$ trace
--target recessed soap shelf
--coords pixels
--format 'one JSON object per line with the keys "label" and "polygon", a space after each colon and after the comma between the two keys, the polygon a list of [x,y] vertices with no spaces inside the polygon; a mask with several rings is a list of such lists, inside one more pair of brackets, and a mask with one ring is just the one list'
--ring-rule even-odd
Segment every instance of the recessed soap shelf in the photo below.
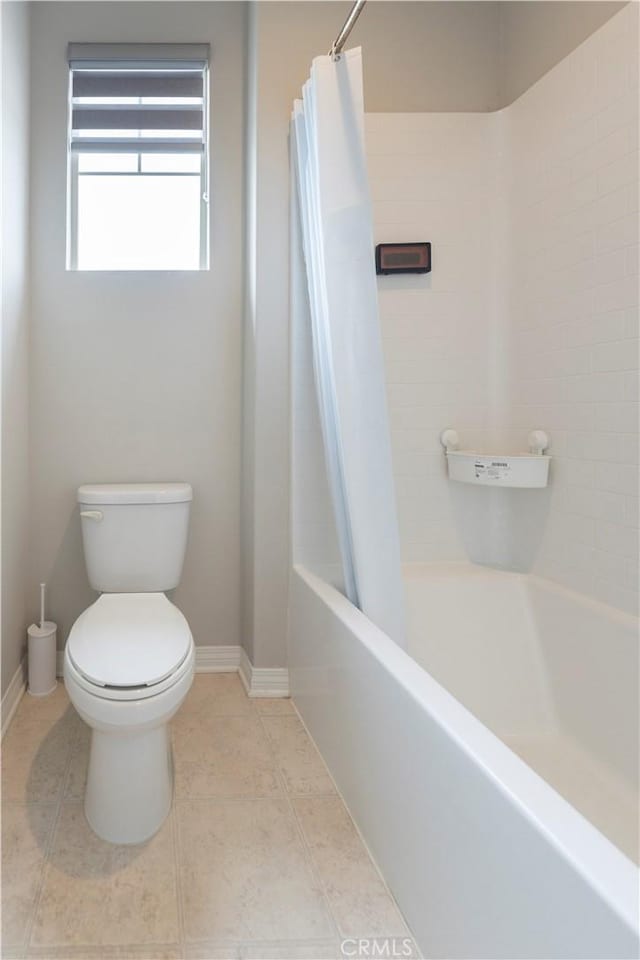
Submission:
{"label": "recessed soap shelf", "polygon": [[548,483],[550,456],[544,453],[551,443],[548,435],[543,430],[533,430],[528,437],[529,452],[514,454],[487,454],[469,450],[459,450],[459,437],[455,430],[448,428],[442,432],[440,439],[446,453],[449,478],[454,481],[495,487],[540,488],[546,487]]}

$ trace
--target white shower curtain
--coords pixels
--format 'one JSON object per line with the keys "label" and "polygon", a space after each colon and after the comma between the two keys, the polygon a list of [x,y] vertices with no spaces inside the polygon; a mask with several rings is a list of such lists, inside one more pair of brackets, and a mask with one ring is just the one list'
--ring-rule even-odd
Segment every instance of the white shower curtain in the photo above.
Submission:
{"label": "white shower curtain", "polygon": [[364,144],[364,114],[361,49],[347,51],[335,62],[328,56],[315,58],[301,101],[295,101],[292,124],[299,208],[310,305],[315,379],[331,496],[335,514],[347,597],[398,644],[405,645],[404,604],[377,297],[372,222]]}

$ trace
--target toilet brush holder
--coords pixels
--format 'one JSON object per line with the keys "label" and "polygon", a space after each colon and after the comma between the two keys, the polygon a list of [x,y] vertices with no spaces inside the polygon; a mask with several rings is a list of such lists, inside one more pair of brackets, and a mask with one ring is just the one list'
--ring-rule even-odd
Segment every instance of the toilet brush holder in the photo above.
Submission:
{"label": "toilet brush holder", "polygon": [[34,696],[45,696],[53,692],[57,688],[56,671],[56,643],[57,627],[56,623],[43,620],[41,624],[31,624],[28,628],[28,692]]}

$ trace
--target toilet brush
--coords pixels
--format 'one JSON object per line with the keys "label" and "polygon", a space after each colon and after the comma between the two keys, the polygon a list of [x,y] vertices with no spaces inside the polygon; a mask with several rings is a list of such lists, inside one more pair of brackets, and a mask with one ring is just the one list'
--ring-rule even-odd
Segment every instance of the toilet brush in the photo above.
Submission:
{"label": "toilet brush", "polygon": [[56,676],[56,643],[57,625],[45,619],[45,601],[46,583],[40,583],[40,617],[39,624],[31,624],[28,629],[28,692],[34,696],[44,696],[53,692],[57,685]]}

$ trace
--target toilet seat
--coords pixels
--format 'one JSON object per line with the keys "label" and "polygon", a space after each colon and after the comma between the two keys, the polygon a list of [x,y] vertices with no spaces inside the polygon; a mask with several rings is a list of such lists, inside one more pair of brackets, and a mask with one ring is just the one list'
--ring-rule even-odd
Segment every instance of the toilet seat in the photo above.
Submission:
{"label": "toilet seat", "polygon": [[78,687],[91,695],[92,699],[113,702],[127,702],[149,700],[149,701],[174,687],[179,686],[181,680],[187,675],[193,673],[195,647],[192,642],[192,651],[187,656],[177,671],[158,683],[136,687],[111,687],[99,685],[91,682],[80,673],[69,656],[68,651],[65,652],[65,669]]}
{"label": "toilet seat", "polygon": [[69,635],[66,654],[76,680],[86,690],[101,698],[115,700],[145,699],[163,691],[179,680],[184,669],[190,669],[190,656],[193,646],[192,636],[185,618],[163,593],[104,594],[77,619]]}

